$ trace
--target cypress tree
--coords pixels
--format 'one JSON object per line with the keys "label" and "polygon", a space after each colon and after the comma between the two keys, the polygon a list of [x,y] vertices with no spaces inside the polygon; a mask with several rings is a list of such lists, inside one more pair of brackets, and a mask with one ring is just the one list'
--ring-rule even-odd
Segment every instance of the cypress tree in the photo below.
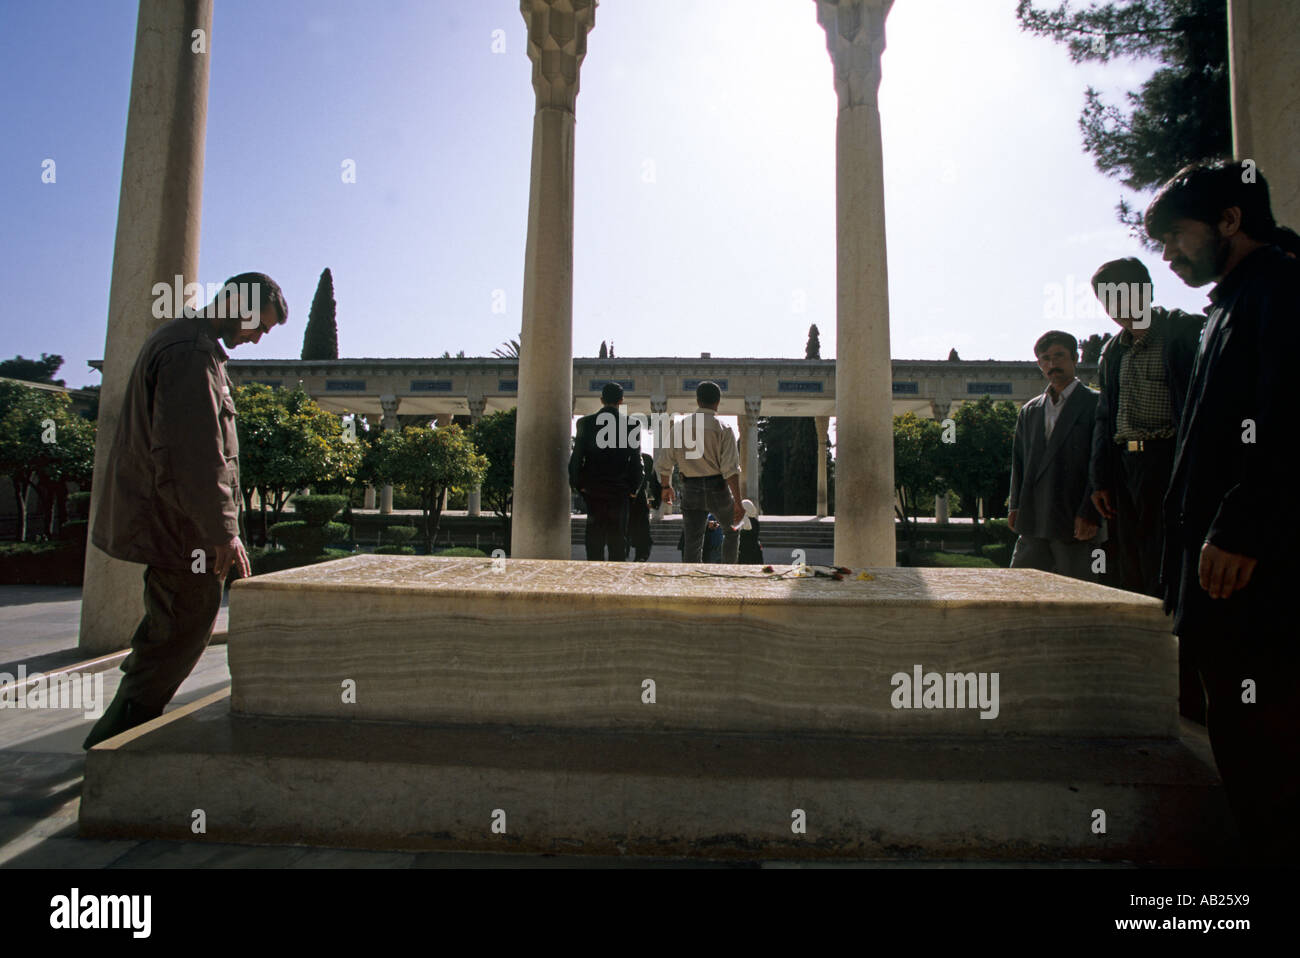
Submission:
{"label": "cypress tree", "polygon": [[305,332],[301,360],[338,359],[336,312],[332,275],[329,268],[325,268],[320,277],[315,295],[313,299]]}

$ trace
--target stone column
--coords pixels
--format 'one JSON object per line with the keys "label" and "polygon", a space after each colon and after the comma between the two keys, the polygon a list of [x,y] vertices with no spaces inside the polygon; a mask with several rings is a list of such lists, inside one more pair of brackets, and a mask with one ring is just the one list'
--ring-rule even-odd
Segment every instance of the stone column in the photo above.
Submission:
{"label": "stone column", "polygon": [[1252,159],[1268,179],[1272,209],[1278,223],[1296,229],[1300,219],[1300,101],[1295,92],[1300,89],[1300,59],[1295,52],[1300,42],[1300,4],[1278,0],[1230,0],[1228,8],[1229,56],[1234,152],[1238,160]]}
{"label": "stone column", "polygon": [[363,508],[368,509],[376,509],[376,488],[372,485],[366,485],[364,493],[364,497]]}
{"label": "stone column", "polygon": [[575,113],[581,63],[586,53],[586,37],[594,22],[595,0],[521,0],[536,100],[532,145],[530,196],[525,257],[511,555],[520,558],[570,558],[570,494],[567,472],[572,426],[572,336],[573,196]]}
{"label": "stone column", "polygon": [[950,520],[950,505],[949,494],[946,492],[935,497],[935,510],[936,522],[939,524],[947,524]]}
{"label": "stone column", "polygon": [[[482,396],[470,396],[468,401],[472,426],[478,423],[484,414],[486,406],[486,399]],[[481,506],[481,484],[476,484],[468,494],[467,515],[473,517],[480,516]]]}
{"label": "stone column", "polygon": [[[662,436],[667,437],[669,429],[667,417],[667,400],[665,394],[652,395],[650,400],[651,412],[651,427],[654,437],[652,457],[659,448],[658,438]],[[664,504],[661,498],[661,503],[653,512],[653,519],[658,522],[666,514],[672,515],[673,506]],[[657,472],[654,482],[659,482]],[[660,377],[662,389],[662,377]]]}
{"label": "stone column", "polygon": [[835,525],[835,563],[852,567],[895,565],[892,398],[880,117],[876,97],[880,76],[880,60],[885,44],[884,23],[893,0],[817,0],[817,16],[826,33],[838,100],[836,159],[837,281],[837,500],[840,504]]}
{"label": "stone column", "polygon": [[829,416],[814,417],[817,435],[817,516],[820,518],[828,515],[828,489],[827,456],[829,421]]}
{"label": "stone column", "polygon": [[[385,431],[394,432],[399,428],[397,412],[401,400],[393,394],[387,394],[380,397],[382,412],[381,424]],[[380,513],[385,515],[393,512],[393,485],[386,484],[381,487],[380,500]]]}
{"label": "stone column", "polygon": [[745,477],[745,496],[752,500],[762,514],[762,506],[760,500],[761,469],[758,434],[758,420],[761,414],[761,397],[746,396],[745,401],[745,415],[743,424],[743,469]]}
{"label": "stone column", "polygon": [[[211,48],[212,0],[141,0],[139,5],[112,271],[89,520],[93,528],[128,378],[142,344],[160,323],[152,314],[154,283],[197,282],[209,63],[208,52],[194,53],[194,31],[201,30],[204,51]],[[78,648],[87,653],[111,652],[126,647],[143,614],[142,566],[113,559],[88,542]]]}

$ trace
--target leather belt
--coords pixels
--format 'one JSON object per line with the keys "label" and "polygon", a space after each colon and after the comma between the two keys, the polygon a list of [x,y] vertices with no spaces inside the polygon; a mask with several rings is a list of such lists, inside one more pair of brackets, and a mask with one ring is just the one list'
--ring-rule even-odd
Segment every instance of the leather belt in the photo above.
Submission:
{"label": "leather belt", "polygon": [[721,473],[708,476],[694,476],[690,477],[684,476],[682,478],[684,482],[698,481],[702,481],[718,479],[722,479]]}
{"label": "leather belt", "polygon": [[1166,445],[1173,440],[1167,438],[1164,439],[1130,440],[1125,443],[1125,451],[1134,452],[1152,451]]}

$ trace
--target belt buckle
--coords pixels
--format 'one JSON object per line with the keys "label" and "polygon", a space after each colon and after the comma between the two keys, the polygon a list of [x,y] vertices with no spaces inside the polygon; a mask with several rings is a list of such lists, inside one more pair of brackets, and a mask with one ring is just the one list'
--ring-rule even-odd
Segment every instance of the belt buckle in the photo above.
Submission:
{"label": "belt buckle", "polygon": [[1132,452],[1139,452],[1144,451],[1144,440],[1131,440],[1127,442],[1127,451]]}

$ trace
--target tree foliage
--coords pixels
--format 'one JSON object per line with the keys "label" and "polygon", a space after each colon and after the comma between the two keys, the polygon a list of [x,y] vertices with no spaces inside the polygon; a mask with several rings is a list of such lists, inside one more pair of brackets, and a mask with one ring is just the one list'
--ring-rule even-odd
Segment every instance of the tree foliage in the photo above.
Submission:
{"label": "tree foliage", "polygon": [[1081,354],[1080,363],[1085,364],[1095,364],[1099,362],[1101,350],[1112,334],[1108,332],[1103,334],[1093,333],[1085,337],[1078,337]]}
{"label": "tree foliage", "polygon": [[917,515],[920,503],[944,492],[947,488],[945,472],[945,447],[942,441],[943,427],[936,420],[918,417],[913,411],[893,416],[894,477],[898,501],[894,507],[904,525],[905,533],[910,544],[914,545]]}
{"label": "tree foliage", "polygon": [[336,307],[331,269],[325,268],[320,276],[315,294],[310,309],[301,356],[302,360],[326,360],[338,358]]}
{"label": "tree foliage", "polygon": [[480,494],[483,502],[502,520],[505,543],[509,549],[510,537],[510,515],[512,506],[517,415],[517,407],[483,416],[469,428],[469,437],[476,449],[486,457],[487,465],[481,484]]}
{"label": "tree foliage", "polygon": [[28,359],[19,354],[13,358],[0,361],[0,377],[61,386],[66,383],[61,379],[53,379],[53,375],[64,364],[63,356],[43,353],[40,359]]}
{"label": "tree foliage", "polygon": [[35,490],[39,498],[40,536],[55,535],[66,514],[66,501],[70,483],[87,486],[93,474],[96,424],[76,414],[66,393],[40,390],[9,382],[0,382],[0,473],[10,478],[19,515],[17,537],[20,542],[28,537],[26,502],[29,494]]}
{"label": "tree foliage", "polygon": [[955,441],[944,445],[945,464],[944,471],[948,481],[947,487],[960,496],[961,511],[972,518],[977,517],[977,500],[984,499],[986,519],[1004,514],[1010,481],[1011,461],[1017,412],[1015,404],[1008,400],[994,401],[985,396],[976,401],[962,403],[952,415],[955,426]]}
{"label": "tree foliage", "polygon": [[435,429],[410,425],[400,431],[385,431],[379,436],[374,463],[379,482],[402,485],[419,496],[423,516],[425,550],[430,553],[440,518],[443,492],[450,488],[466,488],[482,482],[488,463],[459,425],[453,424]]}
{"label": "tree foliage", "polygon": [[[1032,0],[1019,0],[1016,15],[1022,30],[1066,45],[1072,61],[1107,63],[1116,58],[1148,58],[1161,64],[1138,91],[1127,93],[1127,109],[1105,101],[1095,88],[1088,86],[1079,122],[1085,150],[1093,156],[1096,167],[1134,191],[1147,191],[1161,184],[1187,162],[1232,153],[1226,0],[1134,0],[1093,4],[1077,11],[1067,1],[1050,10],[1036,8]],[[1122,197],[1117,205],[1118,216],[1146,243],[1139,213]]]}
{"label": "tree foliage", "polygon": [[361,442],[346,435],[339,417],[320,408],[300,386],[293,389],[272,389],[262,384],[250,384],[236,388],[237,427],[240,444],[240,477],[246,512],[251,510],[252,495],[256,490],[261,501],[261,535],[264,543],[268,526],[267,505],[271,506],[274,521],[278,521],[287,498],[300,489],[319,483],[355,481],[360,469],[363,451]]}

